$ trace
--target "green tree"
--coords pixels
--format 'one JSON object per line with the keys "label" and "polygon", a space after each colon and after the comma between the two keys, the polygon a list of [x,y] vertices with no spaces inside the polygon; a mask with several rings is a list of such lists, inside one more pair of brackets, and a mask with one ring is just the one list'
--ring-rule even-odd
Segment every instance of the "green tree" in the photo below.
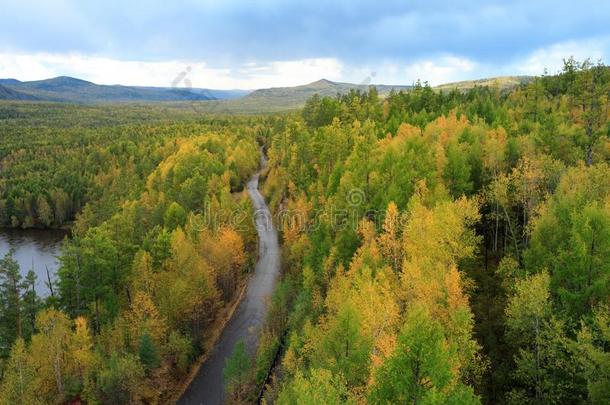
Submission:
{"label": "green tree", "polygon": [[355,404],[355,402],[350,396],[344,381],[340,375],[334,374],[328,370],[324,369],[312,369],[308,378],[299,372],[280,393],[276,403],[283,405],[316,405],[320,404],[331,405]]}
{"label": "green tree", "polygon": [[610,168],[604,164],[587,167],[577,167],[569,169],[563,177],[556,191],[541,209],[539,217],[532,222],[532,228],[530,246],[524,255],[526,270],[538,272],[548,269],[551,275],[551,291],[558,300],[559,307],[570,315],[574,321],[578,321],[579,317],[590,312],[591,308],[606,299],[610,293],[610,262],[606,259],[610,253],[610,206],[605,202],[610,194]]}
{"label": "green tree", "polygon": [[176,202],[172,202],[166,211],[164,217],[164,223],[167,228],[171,230],[175,229],[178,227],[182,227],[185,225],[187,217],[187,213],[181,205]]}
{"label": "green tree", "polygon": [[481,402],[470,388],[459,382],[453,371],[455,364],[459,361],[456,350],[447,343],[443,328],[439,322],[431,318],[427,311],[422,308],[415,307],[411,310],[399,335],[395,350],[374,373],[374,383],[369,394],[369,400],[375,404],[394,404],[399,403],[422,404],[476,404]]}
{"label": "green tree", "polygon": [[244,385],[247,381],[253,361],[247,351],[244,341],[239,341],[235,346],[231,355],[226,361],[223,373],[225,388],[234,398],[240,398],[243,393]]}
{"label": "green tree", "polygon": [[37,294],[35,287],[37,278],[36,274],[33,270],[29,270],[23,282],[24,290],[22,293],[22,303],[24,320],[23,325],[23,333],[25,338],[28,339],[35,332],[35,321],[37,312],[42,308],[42,304],[40,298]]}
{"label": "green tree", "polygon": [[44,400],[36,395],[36,391],[35,378],[36,372],[31,363],[24,340],[19,337],[12,348],[9,361],[3,378],[0,382],[0,404],[43,404]]}
{"label": "green tree", "polygon": [[368,374],[368,369],[370,361],[369,355],[372,348],[371,342],[361,334],[361,320],[358,311],[351,305],[346,303],[339,311],[324,327],[324,333],[313,359],[314,366],[327,369],[336,374],[343,375],[348,386],[355,386],[364,383]]}
{"label": "green tree", "polygon": [[509,299],[506,309],[506,324],[509,341],[516,351],[514,358],[515,363],[514,378],[517,386],[509,393],[509,403],[575,403],[582,401],[583,391],[583,383],[577,376],[578,368],[570,350],[570,344],[565,334],[565,324],[553,316],[550,298],[550,276],[544,272],[517,281],[514,293]]}
{"label": "green tree", "polygon": [[23,293],[28,286],[23,282],[18,263],[13,259],[14,251],[12,248],[0,261],[0,357],[7,357],[14,341],[19,337],[23,337],[24,321],[24,306],[22,298]]}
{"label": "green tree", "polygon": [[592,325],[588,325],[584,324],[578,334],[576,353],[584,371],[584,376],[587,382],[588,394],[589,401],[593,404],[610,404],[610,309],[606,306],[600,306],[594,313]]}
{"label": "green tree", "polygon": [[102,323],[112,319],[119,313],[119,297],[121,286],[129,274],[124,271],[119,271],[117,264],[118,252],[108,231],[102,228],[91,228],[81,242],[82,266],[82,273],[81,277],[83,298],[85,302],[92,305],[95,323],[95,331],[99,333]]}
{"label": "green tree", "polygon": [[160,363],[160,359],[154,342],[149,334],[147,332],[141,336],[139,344],[138,353],[140,361],[146,371],[149,372],[154,369],[158,367]]}
{"label": "green tree", "polygon": [[117,404],[136,403],[140,402],[144,389],[143,381],[145,374],[144,370],[136,355],[129,354],[122,356],[117,353],[113,353],[100,371],[96,382],[97,396],[98,400],[106,404]]}
{"label": "green tree", "polygon": [[575,62],[572,58],[564,62],[564,74],[570,74],[574,75],[569,88],[568,93],[570,96],[573,109],[572,113],[574,120],[582,124],[584,127],[586,135],[585,148],[585,161],[588,166],[593,165],[593,149],[598,140],[603,136],[608,136],[607,132],[609,93],[609,81],[607,75],[607,69],[602,63],[594,64],[588,59],[581,63]]}
{"label": "green tree", "polygon": [[456,198],[464,194],[468,195],[473,190],[473,185],[470,176],[471,169],[468,160],[468,156],[464,147],[460,144],[456,142],[448,144],[446,153],[447,161],[446,165],[444,169],[443,177],[452,195]]}
{"label": "green tree", "polygon": [[42,224],[46,227],[50,226],[53,221],[53,213],[52,209],[49,204],[46,197],[44,195],[40,195],[36,201],[38,218]]}
{"label": "green tree", "polygon": [[178,372],[183,374],[187,372],[193,353],[193,346],[191,341],[188,337],[182,336],[179,332],[173,331],[169,335],[167,344],[165,346],[165,350]]}

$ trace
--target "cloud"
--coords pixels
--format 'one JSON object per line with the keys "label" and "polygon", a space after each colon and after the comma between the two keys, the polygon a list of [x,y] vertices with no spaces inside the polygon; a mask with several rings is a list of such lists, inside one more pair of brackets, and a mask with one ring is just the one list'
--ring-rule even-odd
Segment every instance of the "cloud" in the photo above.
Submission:
{"label": "cloud", "polygon": [[450,82],[462,80],[476,70],[477,63],[471,60],[454,56],[444,56],[436,60],[425,60],[414,63],[405,68],[405,72],[407,76],[417,78],[423,81],[427,81],[432,85],[437,85]]}
{"label": "cloud", "polygon": [[565,58],[572,56],[577,60],[583,60],[589,58],[594,62],[598,60],[602,60],[610,55],[610,37],[589,40],[560,42],[544,48],[537,49],[517,64],[513,64],[511,67],[515,73],[530,75],[539,75],[546,69],[550,73],[555,73],[561,70]]}
{"label": "cloud", "polygon": [[[101,84],[115,84],[170,87],[177,78],[184,76],[193,87],[228,89],[250,89],[302,85],[324,78],[335,81],[370,84],[413,84],[417,80],[426,81],[433,85],[457,81],[504,75],[541,75],[546,69],[552,73],[560,71],[565,57],[573,56],[580,60],[589,57],[593,60],[602,59],[610,54],[609,41],[603,39],[562,42],[534,50],[506,64],[483,63],[466,57],[449,54],[433,55],[403,63],[389,58],[373,63],[353,63],[335,58],[316,58],[263,62],[246,62],[229,67],[213,67],[204,61],[191,60],[155,61],[124,60],[73,53],[36,53],[32,54],[12,53],[0,53],[0,77],[14,77],[23,80],[36,80],[63,75],[73,76]],[[185,86],[187,81],[181,80],[178,86]]]}
{"label": "cloud", "polygon": [[451,54],[485,63],[506,62],[555,43],[599,37],[609,33],[610,3],[597,0],[566,1],[546,0],[466,0],[458,2],[447,0],[328,1],[314,0],[211,1],[207,0],[151,0],[146,2],[57,0],[22,0],[15,2],[0,0],[5,17],[0,28],[0,50],[33,53],[38,52],[95,54],[116,59],[157,61],[182,59],[206,60],[218,67],[247,62],[265,62],[319,58],[335,58],[351,63],[393,58],[404,63],[441,54]]}
{"label": "cloud", "polygon": [[182,79],[182,74],[193,87],[210,88],[234,88],[251,89],[275,86],[290,86],[309,83],[324,77],[334,80],[340,80],[343,66],[337,59],[308,59],[293,61],[277,61],[266,63],[249,63],[233,68],[209,68],[205,62],[188,60],[163,62],[129,61],[77,54],[53,54],[47,53],[25,54],[0,53],[0,77],[15,77],[21,80],[36,80],[63,75],[73,76],[101,84],[116,84],[169,87],[179,78],[178,86],[185,86],[187,81]]}
{"label": "cloud", "polygon": [[190,81],[201,87],[236,87],[247,88],[301,84],[324,77],[333,80],[409,84],[419,78],[433,84],[505,74],[540,74],[546,66],[553,72],[561,67],[561,58],[574,54],[577,58],[607,58],[610,51],[610,3],[597,0],[570,1],[566,0],[465,0],[458,2],[447,0],[333,0],[223,0],[151,0],[144,2],[127,2],[123,0],[22,0],[15,2],[0,0],[3,15],[7,16],[0,25],[0,76],[11,76],[23,79],[72,74],[102,83],[165,85],[188,66],[192,66]]}
{"label": "cloud", "polygon": [[[265,63],[245,63],[232,68],[211,68],[201,61],[176,61],[162,62],[128,61],[76,54],[51,54],[47,53],[27,54],[0,53],[0,77],[16,77],[22,80],[38,80],[63,75],[73,76],[101,84],[115,84],[169,87],[182,74],[193,87],[210,88],[235,88],[250,89],[270,87],[292,86],[309,83],[324,78],[335,81],[344,81],[358,83],[412,84],[417,80],[427,81],[434,85],[462,79],[466,75],[476,70],[477,64],[467,59],[446,55],[433,59],[421,60],[405,65],[387,61],[379,64],[361,65],[350,65],[333,58],[318,58],[287,61],[276,61]],[[181,80],[179,85],[183,87],[187,81]]]}

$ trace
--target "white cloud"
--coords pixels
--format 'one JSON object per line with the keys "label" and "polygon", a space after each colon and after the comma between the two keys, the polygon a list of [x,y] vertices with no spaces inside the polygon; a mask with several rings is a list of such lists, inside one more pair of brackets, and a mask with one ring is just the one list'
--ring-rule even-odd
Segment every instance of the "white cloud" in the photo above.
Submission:
{"label": "white cloud", "polygon": [[547,47],[536,50],[522,59],[508,66],[515,74],[536,75],[542,74],[546,68],[551,74],[560,71],[563,66],[563,59],[573,56],[577,60],[581,61],[590,58],[593,62],[608,56],[608,38],[598,39],[587,40],[560,42]]}
{"label": "white cloud", "polygon": [[240,80],[252,83],[251,88],[274,87],[291,86],[309,83],[324,78],[331,80],[340,80],[342,76],[344,67],[343,64],[334,58],[315,58],[292,61],[279,61],[261,64],[256,64],[250,63],[240,67],[237,72],[239,76],[244,77]]}
{"label": "white cloud", "polygon": [[422,81],[428,81],[431,85],[435,85],[464,79],[477,74],[478,64],[468,59],[449,55],[442,55],[435,58],[422,59],[403,64],[392,61],[382,61],[378,64],[359,67],[345,67],[343,70],[342,79],[354,83],[366,83],[370,82],[380,84],[398,84],[407,85],[415,83],[418,79]]}
{"label": "white cloud", "polygon": [[451,82],[502,75],[541,75],[546,67],[552,74],[561,69],[563,59],[573,54],[579,61],[589,57],[594,60],[608,56],[610,39],[602,39],[563,42],[539,49],[518,59],[501,64],[484,64],[458,55],[444,54],[403,63],[391,59],[381,60],[377,63],[349,64],[335,58],[314,58],[295,60],[264,62],[245,61],[240,65],[228,67],[212,67],[204,61],[182,60],[155,62],[122,60],[79,54],[63,54],[41,53],[31,54],[0,52],[0,78],[16,78],[22,80],[38,80],[62,75],[73,76],[101,84],[114,84],[170,87],[174,81],[179,81],[178,86],[184,87],[190,83],[193,87],[225,89],[251,89],[305,84],[324,78],[331,80],[357,83],[398,84],[412,84],[418,79],[434,85]]}
{"label": "white cloud", "polygon": [[431,85],[435,85],[462,80],[470,77],[474,72],[476,75],[477,63],[468,59],[449,55],[441,57],[435,60],[426,60],[418,61],[405,67],[405,74],[415,80],[419,79],[423,81],[428,81]]}
{"label": "white cloud", "polygon": [[324,77],[334,80],[341,78],[342,64],[334,58],[319,58],[294,61],[279,61],[267,63],[246,63],[234,69],[224,68],[209,68],[205,62],[197,61],[178,61],[156,62],[128,61],[76,54],[51,54],[47,53],[29,54],[20,54],[0,53],[0,78],[16,78],[20,80],[38,80],[62,75],[73,76],[100,84],[115,84],[170,87],[176,79],[185,78],[177,85],[185,86],[189,81],[193,87],[210,88],[236,88],[251,89],[275,86],[289,86],[308,83]]}
{"label": "white cloud", "polygon": [[477,64],[467,59],[451,56],[442,56],[435,59],[423,60],[403,65],[390,61],[382,61],[376,65],[356,66],[347,65],[335,58],[316,58],[288,61],[277,61],[265,63],[246,62],[233,68],[211,68],[203,61],[174,61],[156,62],[128,61],[77,54],[51,54],[47,53],[25,54],[0,53],[0,78],[16,78],[20,80],[38,80],[62,75],[73,76],[101,84],[114,84],[169,87],[178,79],[178,86],[186,86],[188,81],[193,87],[210,88],[233,88],[252,89],[270,87],[291,86],[309,83],[324,78],[331,80],[361,83],[411,84],[418,79],[427,80],[433,85],[460,79],[476,70]]}

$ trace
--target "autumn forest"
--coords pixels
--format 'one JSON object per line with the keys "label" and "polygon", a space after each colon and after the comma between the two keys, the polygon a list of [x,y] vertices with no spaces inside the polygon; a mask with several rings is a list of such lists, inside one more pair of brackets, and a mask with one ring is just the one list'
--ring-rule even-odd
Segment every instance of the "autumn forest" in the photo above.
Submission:
{"label": "autumn forest", "polygon": [[177,402],[207,359],[232,313],[246,297],[262,251],[248,181],[255,175],[279,236],[281,268],[272,295],[264,297],[266,311],[253,351],[244,340],[237,343],[223,366],[224,400],[228,403],[335,404],[608,404],[610,400],[610,68],[600,63],[567,58],[560,73],[542,75],[513,87],[477,86],[467,89],[436,89],[421,81],[408,89],[381,94],[375,86],[330,96],[314,95],[300,108],[278,113],[235,114],[201,110],[188,103],[118,104],[76,104],[41,101],[0,101],[0,227],[5,228],[69,230],[59,254],[57,274],[46,295],[34,289],[35,274],[23,275],[11,251],[0,260],[0,404],[158,404]]}

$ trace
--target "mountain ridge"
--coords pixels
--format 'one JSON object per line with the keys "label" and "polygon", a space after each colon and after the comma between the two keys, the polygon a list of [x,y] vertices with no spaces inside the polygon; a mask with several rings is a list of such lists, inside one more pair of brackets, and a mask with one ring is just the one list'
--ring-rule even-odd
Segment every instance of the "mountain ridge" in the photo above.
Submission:
{"label": "mountain ridge", "polygon": [[[195,103],[204,111],[243,112],[267,112],[293,110],[302,107],[309,98],[316,94],[322,97],[334,97],[339,94],[347,94],[350,90],[367,91],[371,87],[375,87],[381,97],[386,97],[392,91],[410,91],[414,85],[358,84],[332,81],[324,78],[304,85],[265,88],[253,90],[220,90],[200,88],[183,88],[115,85],[102,85],[69,76],[59,76],[50,79],[30,81],[20,81],[16,79],[0,79],[0,100],[22,100],[79,103],[142,102],[182,102]],[[534,76],[501,76],[497,77],[448,83],[433,87],[437,91],[466,91],[476,86],[498,87],[503,91],[532,81]]]}
{"label": "mountain ridge", "polygon": [[59,76],[50,79],[27,81],[20,81],[12,78],[0,79],[0,84],[4,89],[0,95],[0,99],[11,100],[20,100],[24,99],[57,102],[87,103],[112,102],[146,102],[169,101],[201,101],[225,99],[230,99],[243,96],[247,92],[238,90],[219,90],[211,89],[133,86],[96,84],[92,82],[68,76]]}
{"label": "mountain ridge", "polygon": [[487,78],[483,78],[471,80],[466,80],[442,84],[434,87],[436,90],[443,91],[451,90],[455,89],[461,91],[468,90],[476,86],[487,87],[495,87],[501,90],[505,90],[529,83],[534,80],[535,76],[523,75],[517,75],[515,76],[500,76]]}
{"label": "mountain ridge", "polygon": [[11,88],[4,85],[0,83],[0,100],[25,100],[34,101],[39,99],[34,96],[16,91]]}

